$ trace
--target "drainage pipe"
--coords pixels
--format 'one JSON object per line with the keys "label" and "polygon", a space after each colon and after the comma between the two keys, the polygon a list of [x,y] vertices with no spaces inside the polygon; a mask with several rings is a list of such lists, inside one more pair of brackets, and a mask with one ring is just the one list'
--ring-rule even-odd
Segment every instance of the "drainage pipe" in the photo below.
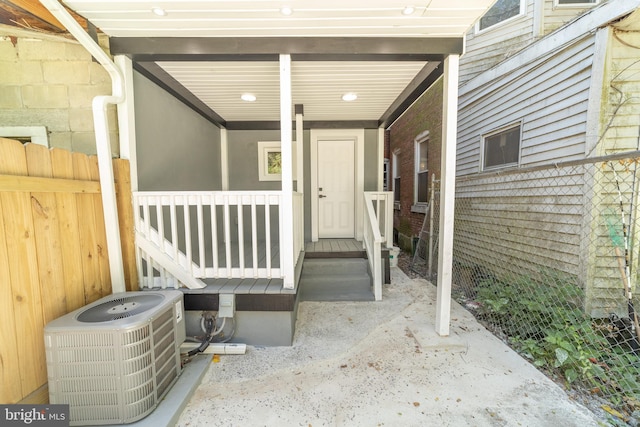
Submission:
{"label": "drainage pipe", "polygon": [[112,104],[118,104],[124,101],[124,92],[123,77],[120,70],[112,60],[57,0],[39,0],[66,28],[91,55],[105,68],[112,80],[112,95],[96,96],[92,103],[100,182],[106,233],[108,255],[113,293],[126,291],[119,228],[117,205],[115,194],[115,190],[107,111],[107,105]]}

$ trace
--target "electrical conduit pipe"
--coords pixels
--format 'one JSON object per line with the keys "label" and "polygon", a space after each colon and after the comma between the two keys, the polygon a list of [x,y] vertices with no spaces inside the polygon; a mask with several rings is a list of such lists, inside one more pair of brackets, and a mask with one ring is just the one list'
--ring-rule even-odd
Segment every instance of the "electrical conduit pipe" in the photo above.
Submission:
{"label": "electrical conduit pipe", "polygon": [[43,5],[57,18],[78,41],[107,71],[112,81],[112,95],[96,96],[92,103],[100,181],[110,270],[113,293],[126,291],[119,228],[118,217],[111,152],[111,147],[107,114],[107,105],[112,104],[118,104],[124,101],[124,92],[123,77],[121,71],[111,59],[57,0],[39,0]]}

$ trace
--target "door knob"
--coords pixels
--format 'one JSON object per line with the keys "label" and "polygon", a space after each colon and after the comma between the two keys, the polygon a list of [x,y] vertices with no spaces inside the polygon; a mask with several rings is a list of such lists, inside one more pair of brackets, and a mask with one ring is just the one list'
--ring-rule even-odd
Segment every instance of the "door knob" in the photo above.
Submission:
{"label": "door knob", "polygon": [[320,194],[319,193],[319,198],[325,198],[328,196]]}

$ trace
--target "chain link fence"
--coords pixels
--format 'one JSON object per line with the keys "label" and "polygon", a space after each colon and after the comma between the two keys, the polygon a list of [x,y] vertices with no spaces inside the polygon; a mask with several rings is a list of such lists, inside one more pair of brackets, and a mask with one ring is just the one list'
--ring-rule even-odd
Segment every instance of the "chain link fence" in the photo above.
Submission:
{"label": "chain link fence", "polygon": [[[637,319],[640,301],[635,295],[639,274],[640,223],[638,201],[638,164],[640,152],[582,161],[460,178],[456,184],[452,294],[454,298],[469,310],[489,329],[535,365],[572,388],[599,400],[623,419],[640,410],[640,330]],[[439,199],[438,185],[434,180],[432,187],[432,202],[416,247],[411,269],[436,284]]]}

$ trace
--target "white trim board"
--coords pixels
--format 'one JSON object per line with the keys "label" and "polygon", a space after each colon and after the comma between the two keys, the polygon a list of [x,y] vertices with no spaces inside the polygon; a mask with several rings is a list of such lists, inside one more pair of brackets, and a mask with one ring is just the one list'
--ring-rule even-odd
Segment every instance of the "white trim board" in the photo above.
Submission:
{"label": "white trim board", "polygon": [[311,240],[314,242],[318,241],[318,220],[317,216],[318,206],[318,181],[317,158],[318,140],[331,140],[354,139],[355,145],[355,239],[361,241],[363,237],[363,223],[364,201],[362,196],[364,191],[364,129],[311,129],[310,134],[310,184],[311,210],[310,214],[311,224]]}

